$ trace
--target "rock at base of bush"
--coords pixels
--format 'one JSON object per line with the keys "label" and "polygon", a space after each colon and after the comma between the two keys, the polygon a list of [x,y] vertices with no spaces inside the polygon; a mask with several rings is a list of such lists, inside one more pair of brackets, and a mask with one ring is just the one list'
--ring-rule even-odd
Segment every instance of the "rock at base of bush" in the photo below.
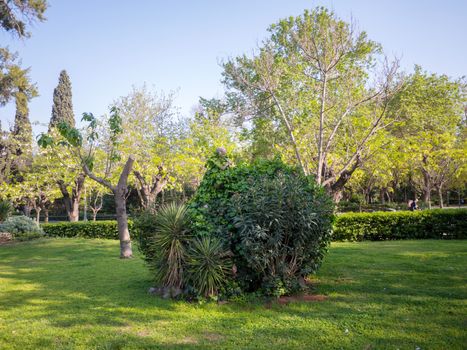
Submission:
{"label": "rock at base of bush", "polygon": [[13,238],[11,233],[6,232],[0,232],[0,244],[3,244],[12,241]]}

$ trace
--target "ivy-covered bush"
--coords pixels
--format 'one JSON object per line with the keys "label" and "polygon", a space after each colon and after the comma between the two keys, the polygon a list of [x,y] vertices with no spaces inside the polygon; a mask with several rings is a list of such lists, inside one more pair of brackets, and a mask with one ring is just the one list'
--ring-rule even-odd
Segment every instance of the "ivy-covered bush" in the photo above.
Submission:
{"label": "ivy-covered bush", "polygon": [[333,206],[328,196],[312,180],[301,175],[297,169],[287,166],[279,159],[258,161],[252,164],[243,164],[233,167],[223,154],[218,154],[208,162],[207,171],[195,195],[189,203],[189,212],[191,216],[192,235],[199,237],[217,237],[232,254],[232,258],[236,272],[234,284],[239,286],[243,291],[256,292],[272,295],[280,295],[293,292],[304,285],[303,277],[316,271],[321,262],[331,237],[332,212]]}
{"label": "ivy-covered bush", "polygon": [[14,216],[6,219],[0,226],[0,232],[6,232],[12,235],[14,240],[24,241],[42,237],[44,236],[44,232],[40,226],[32,219],[28,217],[24,216]]}
{"label": "ivy-covered bush", "polygon": [[360,213],[346,213],[337,216],[334,224],[333,233],[333,240],[344,240],[351,241],[374,240],[419,239],[463,239],[467,238],[467,209],[440,209],[433,210],[390,212]]}
{"label": "ivy-covered bush", "polygon": [[[45,223],[41,225],[47,236],[54,237],[73,237],[90,238],[113,239],[118,239],[118,232],[117,221],[81,221],[79,222],[69,222],[49,223]],[[132,229],[132,223],[129,219],[129,228]]]}

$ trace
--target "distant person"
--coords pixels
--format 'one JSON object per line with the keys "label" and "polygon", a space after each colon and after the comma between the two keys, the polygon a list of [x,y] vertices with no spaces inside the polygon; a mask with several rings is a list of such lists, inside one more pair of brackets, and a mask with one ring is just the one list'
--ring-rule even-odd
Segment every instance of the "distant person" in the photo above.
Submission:
{"label": "distant person", "polygon": [[416,199],[412,201],[411,200],[410,206],[410,210],[413,211],[418,210],[418,206],[417,204],[418,200]]}

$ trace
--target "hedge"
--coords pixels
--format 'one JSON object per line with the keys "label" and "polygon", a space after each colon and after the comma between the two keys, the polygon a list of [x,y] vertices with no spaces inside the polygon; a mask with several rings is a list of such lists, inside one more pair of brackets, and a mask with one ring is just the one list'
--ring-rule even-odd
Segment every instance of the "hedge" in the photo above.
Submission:
{"label": "hedge", "polygon": [[[91,238],[114,239],[118,239],[118,232],[117,221],[112,221],[90,221],[47,223],[41,225],[47,236],[52,237],[74,237]],[[129,228],[131,229],[132,225],[132,221],[129,220]]]}
{"label": "hedge", "polygon": [[412,239],[463,239],[467,238],[467,209],[441,209],[437,210],[390,212],[358,213],[348,213],[337,215],[334,222],[333,241],[355,241],[370,240],[374,241],[383,240]]}
{"label": "hedge", "polygon": [[[334,222],[332,240],[337,241],[387,240],[410,239],[467,239],[467,209],[440,209],[436,210],[389,212],[357,213],[346,213],[337,215]],[[91,221],[81,222],[71,222],[49,223],[41,225],[47,236],[54,237],[72,237],[118,239],[117,221]],[[132,228],[132,221],[129,221],[129,227]]]}

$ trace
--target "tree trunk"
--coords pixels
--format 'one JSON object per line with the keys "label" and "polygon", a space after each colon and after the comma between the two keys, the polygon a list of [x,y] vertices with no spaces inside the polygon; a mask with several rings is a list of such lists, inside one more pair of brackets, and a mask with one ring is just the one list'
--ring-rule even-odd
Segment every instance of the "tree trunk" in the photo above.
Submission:
{"label": "tree trunk", "polygon": [[82,165],[85,173],[93,180],[113,191],[116,208],[116,214],[118,226],[118,231],[120,243],[120,258],[124,259],[132,257],[132,249],[130,235],[128,227],[128,218],[126,210],[126,197],[128,190],[127,182],[135,160],[134,156],[130,155],[120,175],[117,185],[113,186],[109,181],[97,176],[88,168],[86,164]]}
{"label": "tree trunk", "polygon": [[49,221],[49,209],[44,209],[44,223],[48,223]]}
{"label": "tree trunk", "polygon": [[75,180],[72,190],[71,196],[68,191],[67,186],[62,180],[58,181],[59,188],[63,196],[63,201],[67,212],[68,218],[70,222],[75,222],[79,220],[79,205],[81,197],[82,192],[84,188],[85,174],[80,174]]}
{"label": "tree trunk", "polygon": [[76,199],[78,198],[73,198],[73,200],[71,200],[71,209],[69,213],[68,212],[69,221],[71,222],[75,222],[79,221],[79,201]]}
{"label": "tree trunk", "polygon": [[118,228],[120,244],[120,258],[132,258],[132,249],[129,230],[128,229],[128,219],[126,211],[126,202],[125,193],[118,189],[114,193],[115,202],[116,208],[116,215],[118,224]]}
{"label": "tree trunk", "polygon": [[41,210],[40,207],[36,207],[35,209],[36,215],[36,221],[38,225],[40,222],[40,214]]}
{"label": "tree trunk", "polygon": [[442,186],[440,186],[442,185],[438,186],[439,203],[439,207],[442,208],[444,208],[443,195],[442,190]]}

